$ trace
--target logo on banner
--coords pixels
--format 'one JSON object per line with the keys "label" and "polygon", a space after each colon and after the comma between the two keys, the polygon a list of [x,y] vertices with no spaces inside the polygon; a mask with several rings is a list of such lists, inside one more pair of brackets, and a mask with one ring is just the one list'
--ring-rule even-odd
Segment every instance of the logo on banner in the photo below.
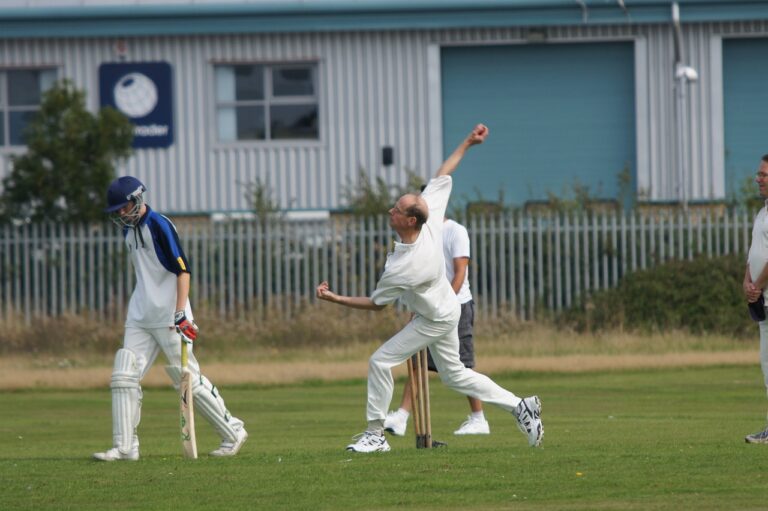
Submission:
{"label": "logo on banner", "polygon": [[114,107],[126,115],[134,125],[134,137],[133,148],[168,147],[173,143],[171,68],[169,64],[164,62],[154,62],[152,63],[114,63],[102,64],[99,68],[101,105]]}

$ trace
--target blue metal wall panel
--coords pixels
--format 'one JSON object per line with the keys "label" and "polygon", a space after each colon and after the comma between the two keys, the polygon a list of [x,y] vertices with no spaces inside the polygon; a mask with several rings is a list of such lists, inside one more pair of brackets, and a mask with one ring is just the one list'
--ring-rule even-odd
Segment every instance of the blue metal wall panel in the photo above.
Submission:
{"label": "blue metal wall panel", "polygon": [[567,197],[575,184],[588,185],[591,197],[616,198],[618,194],[617,175],[627,164],[634,175],[635,157],[634,67],[632,42],[600,43],[444,48],[441,62],[443,94],[444,152],[450,152],[475,122],[482,121],[488,124],[493,133],[486,146],[470,154],[462,171],[456,174],[455,189],[474,201],[478,191],[484,199],[496,199],[501,189],[506,202],[521,204],[528,200],[546,199],[548,193]]}
{"label": "blue metal wall panel", "polygon": [[762,155],[768,153],[768,133],[765,126],[768,111],[768,37],[754,39],[723,39],[723,63],[725,164],[726,191],[729,196],[738,191],[742,184],[752,176],[758,166]]}

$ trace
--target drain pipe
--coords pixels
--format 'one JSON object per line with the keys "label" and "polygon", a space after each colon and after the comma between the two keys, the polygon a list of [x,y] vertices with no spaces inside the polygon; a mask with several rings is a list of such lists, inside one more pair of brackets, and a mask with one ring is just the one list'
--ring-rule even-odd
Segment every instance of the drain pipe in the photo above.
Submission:
{"label": "drain pipe", "polygon": [[698,74],[695,69],[684,64],[682,32],[678,2],[672,2],[672,15],[674,42],[674,63],[676,114],[676,152],[678,183],[677,190],[679,199],[685,212],[688,210],[688,192],[690,188],[687,155],[688,151],[687,128],[687,92],[688,84],[694,82],[698,79]]}
{"label": "drain pipe", "polygon": [[587,23],[588,21],[588,8],[584,0],[575,0],[576,3],[580,6],[582,13],[582,23]]}

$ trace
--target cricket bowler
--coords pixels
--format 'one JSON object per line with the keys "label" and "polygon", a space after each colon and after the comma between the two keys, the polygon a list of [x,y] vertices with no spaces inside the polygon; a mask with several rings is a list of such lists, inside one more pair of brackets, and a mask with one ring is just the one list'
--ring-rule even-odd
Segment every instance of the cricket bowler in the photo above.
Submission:
{"label": "cricket bowler", "polygon": [[425,347],[429,347],[442,382],[458,392],[498,406],[510,412],[531,446],[540,446],[543,434],[540,400],[536,395],[522,399],[501,387],[486,376],[464,366],[459,357],[459,341],[457,329],[461,311],[459,301],[445,274],[442,233],[444,216],[452,188],[452,174],[470,147],[484,142],[489,133],[487,127],[481,124],[476,126],[441,166],[421,195],[404,194],[389,211],[390,225],[400,238],[387,258],[384,271],[371,297],[354,297],[339,295],[331,291],[326,281],[316,287],[316,296],[321,299],[358,309],[379,310],[398,300],[413,314],[413,319],[399,332],[382,345],[370,358],[368,371],[367,428],[346,450],[358,452],[390,451],[390,447],[384,435],[384,423],[393,393],[392,367],[397,366]]}

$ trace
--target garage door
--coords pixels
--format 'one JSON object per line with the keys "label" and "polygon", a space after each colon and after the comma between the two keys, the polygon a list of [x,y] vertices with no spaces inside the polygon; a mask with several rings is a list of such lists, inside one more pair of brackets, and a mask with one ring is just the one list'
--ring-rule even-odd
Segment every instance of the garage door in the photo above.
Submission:
{"label": "garage door", "polygon": [[486,122],[493,132],[485,146],[469,154],[462,168],[455,176],[454,196],[469,200],[496,200],[502,193],[505,203],[521,205],[530,200],[545,200],[549,194],[572,197],[575,185],[588,187],[590,197],[616,199],[619,193],[618,176],[626,167],[632,177],[631,187],[634,191],[635,157],[634,57],[632,42],[501,46],[444,47],[441,53],[443,136],[444,153],[449,154],[475,122]]}
{"label": "garage door", "polygon": [[762,155],[768,153],[768,130],[765,125],[768,120],[768,39],[723,40],[723,67],[725,146],[725,175],[727,196],[738,194],[741,187],[752,178]]}

